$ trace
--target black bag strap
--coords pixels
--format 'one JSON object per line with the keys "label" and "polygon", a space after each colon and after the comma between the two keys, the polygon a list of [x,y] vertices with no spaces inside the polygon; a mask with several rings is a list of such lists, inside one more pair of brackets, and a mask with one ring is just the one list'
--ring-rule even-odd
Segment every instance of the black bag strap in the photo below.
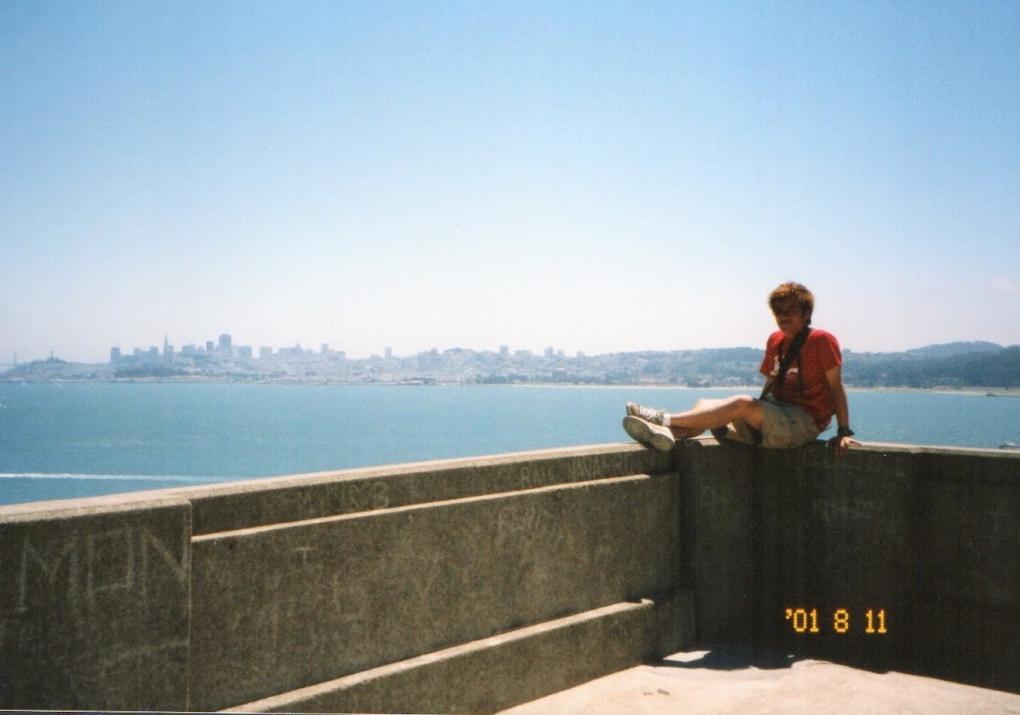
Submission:
{"label": "black bag strap", "polygon": [[[786,354],[780,362],[779,370],[775,380],[769,382],[764,386],[759,399],[764,399],[775,385],[784,383],[787,372],[795,359],[800,366],[800,351],[808,336],[811,331],[810,327],[804,327],[793,339]],[[800,381],[801,389],[803,392],[803,378],[798,366],[798,377]],[[780,346],[780,353],[782,350],[782,343]]]}

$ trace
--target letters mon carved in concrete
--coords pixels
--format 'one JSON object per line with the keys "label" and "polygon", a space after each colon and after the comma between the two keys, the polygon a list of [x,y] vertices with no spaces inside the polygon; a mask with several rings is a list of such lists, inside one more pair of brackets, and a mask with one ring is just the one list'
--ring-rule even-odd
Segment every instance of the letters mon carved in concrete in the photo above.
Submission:
{"label": "letters mon carved in concrete", "polygon": [[190,625],[190,505],[184,501],[161,501],[106,508],[71,509],[0,518],[0,643],[0,708],[105,709],[185,709]]}

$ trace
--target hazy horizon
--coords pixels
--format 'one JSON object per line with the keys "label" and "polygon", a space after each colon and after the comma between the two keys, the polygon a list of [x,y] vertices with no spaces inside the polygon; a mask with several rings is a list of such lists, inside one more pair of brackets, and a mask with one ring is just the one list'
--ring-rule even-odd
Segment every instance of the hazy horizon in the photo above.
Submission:
{"label": "hazy horizon", "polygon": [[[508,345],[510,355],[520,350],[526,350],[539,358],[549,346],[558,352],[562,351],[565,358],[575,358],[579,351],[586,357],[597,357],[601,355],[641,352],[671,352],[667,350],[639,348],[628,350],[612,350],[596,353],[571,350],[562,346],[551,345],[538,348]],[[501,346],[477,346],[461,343],[452,345],[435,345],[405,353],[392,350],[393,358],[406,358],[436,350],[440,353],[450,350],[462,349],[482,353],[486,352],[499,353]],[[319,354],[322,344],[262,345],[238,341],[231,335],[234,351],[242,345],[253,349],[252,359],[259,359],[259,348],[271,347],[275,358],[279,349],[298,347]],[[52,358],[72,362],[88,364],[110,362],[109,349],[107,354],[96,360],[76,359],[58,354],[23,359],[17,355],[18,365]],[[370,353],[352,354],[341,347],[327,344],[330,352],[343,351],[347,360],[362,360],[384,356],[386,345]],[[915,350],[945,343],[912,346],[899,350],[858,350],[850,346],[841,346],[843,352],[864,353],[888,353]],[[697,346],[673,350],[750,349],[764,350],[764,343],[760,346],[742,345]],[[163,344],[113,345],[121,350],[123,357],[131,356],[135,347],[145,351],[155,346],[163,354]],[[186,341],[182,345],[192,345],[203,351],[207,341]],[[13,357],[0,356],[0,368],[11,364]],[[176,355],[180,356],[181,344],[169,342]],[[209,339],[215,344],[219,335]],[[952,341],[957,342],[993,342],[989,341]],[[1018,346],[999,344],[1002,348]]]}
{"label": "hazy horizon", "polygon": [[857,352],[891,352],[961,340],[1020,344],[1020,2],[753,3],[301,2],[66,3],[13,0],[0,4],[0,159],[0,364],[55,358],[105,363],[110,349],[205,343],[228,331],[239,345],[330,347],[358,359],[391,347],[400,356],[437,348],[564,350],[568,355],[762,345],[774,327],[765,298],[780,281],[799,280],[816,293],[814,323]]}

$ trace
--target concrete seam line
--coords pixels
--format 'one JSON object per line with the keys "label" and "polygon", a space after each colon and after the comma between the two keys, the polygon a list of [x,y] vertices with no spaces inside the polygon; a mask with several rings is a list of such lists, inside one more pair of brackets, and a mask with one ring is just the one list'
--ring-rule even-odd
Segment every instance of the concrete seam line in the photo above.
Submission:
{"label": "concrete seam line", "polygon": [[[595,487],[634,482],[646,482],[652,479],[652,475],[641,474],[628,476],[552,485],[530,489],[511,491],[393,507],[353,513],[244,528],[194,536],[191,543],[200,543],[227,538],[247,536],[273,531],[298,528],[328,523],[357,520],[408,512],[427,510],[468,503],[475,503],[526,496],[557,491],[579,490]],[[670,475],[654,475],[665,479]]]}
{"label": "concrete seam line", "polygon": [[532,625],[424,654],[291,691],[225,709],[219,712],[259,712],[277,708],[327,692],[410,670],[422,666],[454,658],[468,656],[491,647],[504,645],[618,614],[654,609],[656,602],[643,597],[639,602],[622,602]]}

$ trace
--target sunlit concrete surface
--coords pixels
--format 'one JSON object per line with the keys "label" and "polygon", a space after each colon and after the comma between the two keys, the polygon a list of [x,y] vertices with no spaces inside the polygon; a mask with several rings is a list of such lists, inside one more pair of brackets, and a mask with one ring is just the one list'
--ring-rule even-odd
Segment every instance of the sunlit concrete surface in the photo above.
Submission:
{"label": "sunlit concrete surface", "polygon": [[792,656],[754,657],[736,650],[679,652],[654,664],[637,666],[504,711],[501,715],[545,715],[549,713],[596,715],[710,714],[779,715],[863,713],[1005,715],[1020,714],[1020,695],[896,672],[876,673],[818,660],[796,658]]}

